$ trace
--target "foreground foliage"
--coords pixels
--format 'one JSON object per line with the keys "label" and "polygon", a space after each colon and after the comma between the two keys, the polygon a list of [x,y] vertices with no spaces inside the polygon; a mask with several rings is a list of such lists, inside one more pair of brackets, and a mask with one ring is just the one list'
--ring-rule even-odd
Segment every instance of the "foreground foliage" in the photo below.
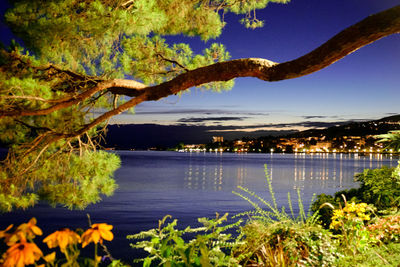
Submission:
{"label": "foreground foliage", "polygon": [[143,249],[149,253],[149,256],[144,259],[137,260],[137,262],[143,261],[143,266],[152,266],[155,264],[167,266],[236,266],[240,262],[228,252],[239,244],[240,236],[234,239],[231,234],[225,232],[230,229],[240,226],[241,220],[231,224],[222,225],[227,219],[227,213],[221,217],[217,213],[215,219],[198,218],[199,223],[203,224],[203,227],[194,228],[188,227],[183,230],[176,229],[177,223],[176,219],[166,225],[165,222],[170,216],[165,217],[159,221],[159,228],[146,231],[133,235],[129,235],[127,239],[143,240],[131,245],[134,249]]}

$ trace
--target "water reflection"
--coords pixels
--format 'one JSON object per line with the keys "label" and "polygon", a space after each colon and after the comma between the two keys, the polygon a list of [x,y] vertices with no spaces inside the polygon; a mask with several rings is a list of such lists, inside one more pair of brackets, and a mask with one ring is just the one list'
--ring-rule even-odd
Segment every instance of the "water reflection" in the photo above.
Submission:
{"label": "water reflection", "polygon": [[263,165],[267,164],[273,184],[278,186],[285,185],[294,190],[301,189],[314,189],[318,192],[322,189],[331,188],[336,189],[354,187],[357,183],[353,179],[355,173],[362,172],[363,169],[370,168],[379,168],[384,165],[393,166],[397,166],[397,158],[391,155],[373,154],[366,155],[352,154],[332,154],[320,153],[312,154],[298,153],[290,155],[274,154],[242,154],[202,153],[190,153],[184,173],[184,188],[192,190],[226,191],[235,190],[238,185],[255,189],[265,188],[265,182]]}
{"label": "water reflection", "polygon": [[341,188],[348,187],[349,179],[353,177],[355,173],[362,172],[363,169],[381,168],[384,164],[392,167],[396,165],[396,161],[392,155],[386,156],[379,154],[372,154],[364,156],[357,154],[325,154],[327,153],[311,154],[298,153],[294,155],[293,172],[293,189],[301,189],[313,187],[321,189],[334,187]]}

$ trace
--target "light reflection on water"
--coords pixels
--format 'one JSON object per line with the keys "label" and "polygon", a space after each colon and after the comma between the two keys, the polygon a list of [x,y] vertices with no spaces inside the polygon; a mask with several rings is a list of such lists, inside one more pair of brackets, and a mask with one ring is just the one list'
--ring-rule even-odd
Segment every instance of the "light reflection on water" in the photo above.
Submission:
{"label": "light reflection on water", "polygon": [[69,211],[63,208],[53,209],[42,203],[31,209],[4,214],[0,216],[0,229],[4,229],[8,224],[25,222],[35,215],[39,225],[46,225],[45,233],[67,226],[74,228],[87,226],[86,213],[90,213],[93,222],[106,222],[113,225],[116,239],[109,247],[116,258],[133,259],[125,235],[156,227],[158,219],[169,213],[178,220],[181,227],[196,224],[198,217],[213,217],[216,212],[234,214],[251,208],[249,204],[232,193],[239,186],[246,187],[269,200],[264,172],[264,164],[267,164],[278,205],[287,205],[287,193],[296,194],[296,190],[300,189],[305,206],[308,207],[312,194],[326,193],[331,194],[337,191],[358,186],[353,177],[355,173],[360,172],[365,168],[378,168],[384,165],[396,166],[398,158],[392,156],[374,155],[363,156],[343,154],[236,154],[205,153],[149,152],[118,151],[122,159],[122,166],[115,175],[119,188],[112,197],[106,198],[101,202],[90,206],[84,211]]}
{"label": "light reflection on water", "polygon": [[[188,163],[185,167],[184,178],[184,188],[190,190],[210,190],[217,191],[234,189],[238,186],[244,186],[255,189],[259,188],[259,184],[254,178],[264,178],[263,169],[264,164],[267,164],[272,180],[286,181],[290,185],[290,189],[318,188],[318,190],[334,188],[334,190],[342,188],[347,188],[358,185],[353,180],[354,173],[360,172],[366,168],[379,168],[385,165],[392,166],[396,166],[397,162],[392,155],[372,154],[365,156],[361,156],[357,154],[327,154],[323,153],[317,154],[307,154],[303,153],[291,154],[233,154],[211,153],[187,153],[182,157],[188,157]],[[229,161],[235,161],[234,167]]]}

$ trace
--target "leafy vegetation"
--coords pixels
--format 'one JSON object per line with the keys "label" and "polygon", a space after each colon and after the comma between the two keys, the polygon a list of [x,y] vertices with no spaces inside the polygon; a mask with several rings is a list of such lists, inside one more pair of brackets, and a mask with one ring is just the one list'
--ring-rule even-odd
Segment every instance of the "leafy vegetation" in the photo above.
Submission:
{"label": "leafy vegetation", "polygon": [[299,263],[316,266],[326,265],[332,262],[335,258],[336,253],[334,249],[336,240],[331,239],[332,233],[324,229],[315,222],[319,218],[318,211],[311,216],[310,211],[306,214],[300,195],[300,190],[297,191],[298,199],[297,201],[299,213],[297,217],[294,215],[290,192],[288,195],[288,202],[290,214],[286,213],[284,205],[281,209],[278,208],[272,185],[272,180],[266,164],[265,167],[265,175],[268,188],[272,203],[245,188],[238,186],[246,195],[237,192],[233,192],[250,203],[254,210],[234,215],[238,217],[246,216],[251,218],[240,231],[243,236],[243,241],[234,251],[235,255],[240,255],[241,263],[245,265],[287,266],[295,265]]}
{"label": "leafy vegetation", "polygon": [[[221,217],[217,213],[215,219],[199,218],[198,221],[203,224],[203,227],[193,228],[188,227],[183,230],[176,229],[177,223],[176,219],[165,225],[166,220],[170,218],[169,214],[159,221],[159,228],[146,231],[133,235],[129,235],[127,239],[142,240],[130,246],[136,249],[143,249],[150,254],[144,259],[138,259],[137,262],[143,261],[143,266],[152,266],[155,264],[166,266],[234,266],[238,265],[239,261],[228,252],[239,244],[240,237],[234,239],[231,234],[225,232],[230,229],[240,226],[241,220],[231,224],[222,225],[227,219],[228,215],[227,213]],[[190,239],[193,234],[197,234],[194,238]]]}
{"label": "leafy vegetation", "polygon": [[325,203],[330,203],[336,208],[343,207],[345,204],[345,199],[358,203],[363,202],[371,205],[380,210],[392,209],[396,210],[400,205],[400,177],[396,171],[397,169],[384,166],[382,168],[376,169],[365,169],[362,173],[355,175],[355,180],[361,183],[360,187],[336,192],[333,196],[322,194],[317,196],[316,200],[312,205],[312,209],[314,212],[319,210],[321,217],[321,221],[324,226],[327,227],[331,224],[332,210],[330,207],[326,206],[320,207]]}

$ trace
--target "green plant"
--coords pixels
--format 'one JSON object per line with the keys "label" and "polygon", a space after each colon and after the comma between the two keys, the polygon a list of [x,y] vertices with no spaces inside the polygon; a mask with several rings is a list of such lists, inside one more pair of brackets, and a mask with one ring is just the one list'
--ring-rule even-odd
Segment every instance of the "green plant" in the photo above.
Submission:
{"label": "green plant", "polygon": [[355,178],[356,180],[361,182],[361,186],[359,190],[361,191],[361,197],[363,201],[367,203],[374,204],[377,208],[381,209],[394,208],[400,206],[400,176],[395,175],[394,168],[390,168],[384,165],[381,169],[366,169],[361,173],[356,175]]}
{"label": "green plant", "polygon": [[[232,224],[222,225],[227,219],[227,213],[221,217],[217,212],[215,219],[199,218],[198,221],[203,224],[203,227],[193,228],[188,227],[183,230],[176,229],[177,223],[176,219],[165,225],[167,219],[171,218],[170,214],[166,216],[161,220],[159,220],[159,225],[158,229],[152,229],[135,234],[127,237],[129,239],[141,240],[134,244],[130,246],[137,249],[143,249],[150,254],[145,258],[135,260],[137,263],[143,261],[143,266],[150,266],[157,264],[167,266],[237,266],[238,262],[230,253],[231,249],[239,244],[240,236],[235,239],[229,234],[223,233],[229,229],[236,228],[241,224],[240,220]],[[190,239],[193,234],[197,234],[194,238]]]}
{"label": "green plant", "polygon": [[342,244],[341,249],[351,251],[354,255],[358,252],[365,250],[371,243],[376,243],[374,238],[372,238],[368,230],[365,226],[364,221],[369,221],[370,219],[369,213],[373,210],[365,203],[361,203],[357,204],[353,202],[349,203],[344,197],[345,202],[345,206],[343,208],[335,209],[333,211],[332,221],[329,228],[337,230],[341,233],[337,235],[340,242]]}
{"label": "green plant", "polygon": [[337,241],[332,238],[332,233],[316,224],[304,224],[292,221],[277,221],[273,223],[267,223],[257,220],[252,220],[240,230],[245,237],[241,245],[234,250],[235,254],[244,266],[250,265],[273,266],[293,266],[297,265],[321,266],[325,266],[329,265],[337,259],[340,255],[337,251]]}
{"label": "green plant", "polygon": [[[245,237],[240,246],[236,247],[235,253],[244,265],[283,266],[305,265],[318,266],[328,265],[335,261],[340,256],[336,248],[336,240],[332,239],[332,233],[322,228],[317,222],[319,216],[317,211],[312,216],[309,209],[307,216],[300,196],[300,191],[297,191],[298,195],[298,202],[299,214],[296,218],[294,214],[290,193],[288,193],[288,202],[290,211],[290,215],[286,213],[285,208],[278,209],[272,185],[272,181],[266,165],[265,166],[265,175],[272,203],[268,201],[246,188],[238,187],[248,195],[236,192],[233,192],[247,201],[253,206],[254,210],[238,214],[237,216],[249,216],[250,220],[245,226],[241,228],[241,232]],[[265,206],[263,209],[258,202]]]}
{"label": "green plant", "polygon": [[347,266],[368,267],[385,266],[390,267],[399,266],[400,258],[400,244],[396,243],[390,243],[384,246],[377,246],[373,245],[366,248],[362,253],[358,253],[355,255],[351,254],[345,255],[337,259],[333,266]]}
{"label": "green plant", "polygon": [[386,149],[394,149],[394,151],[400,151],[400,131],[390,131],[386,134],[383,134],[375,136],[375,138],[379,138],[381,139],[376,142],[380,143],[386,143]]}
{"label": "green plant", "polygon": [[[247,194],[247,196],[241,193],[234,191],[232,192],[247,201],[255,210],[239,213],[233,217],[249,216],[253,219],[255,219],[263,221],[267,223],[274,222],[278,220],[284,221],[289,220],[298,222],[303,223],[315,223],[318,217],[318,212],[315,212],[311,217],[311,209],[308,210],[307,215],[303,206],[300,192],[301,191],[297,190],[298,202],[297,200],[299,212],[298,216],[294,215],[290,191],[287,195],[290,213],[290,214],[287,213],[284,206],[280,209],[278,208],[272,184],[272,180],[271,178],[266,163],[264,166],[264,171],[269,193],[270,194],[272,203],[269,201],[259,196],[247,188],[240,186],[237,187],[242,191]],[[264,208],[260,207],[260,206],[257,202],[266,207]],[[312,201],[313,201],[315,197],[313,194]]]}

